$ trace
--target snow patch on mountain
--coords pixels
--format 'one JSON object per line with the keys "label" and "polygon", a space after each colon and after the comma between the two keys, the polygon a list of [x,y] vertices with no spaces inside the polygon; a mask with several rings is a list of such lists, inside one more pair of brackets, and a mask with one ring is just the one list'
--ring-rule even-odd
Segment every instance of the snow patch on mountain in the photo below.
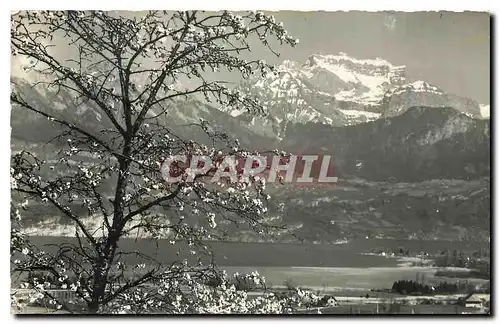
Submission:
{"label": "snow patch on mountain", "polygon": [[445,93],[437,87],[427,82],[423,81],[416,81],[414,82],[402,85],[389,91],[384,95],[387,97],[389,96],[401,94],[409,91],[414,92],[422,92],[431,93],[435,94],[442,95]]}
{"label": "snow patch on mountain", "polygon": [[481,114],[483,118],[490,118],[490,105],[484,104],[479,104],[480,108]]}
{"label": "snow patch on mountain", "polygon": [[381,114],[381,113],[368,112],[368,111],[353,110],[339,109],[339,111],[343,113],[346,117],[349,125],[355,124],[359,122],[359,121],[363,121],[367,122],[376,120],[376,119],[380,118]]}
{"label": "snow patch on mountain", "polygon": [[226,107],[220,109],[233,117],[245,121],[248,128],[260,133],[265,128],[279,138],[286,128],[287,123],[322,123],[337,126],[352,125],[374,120],[380,117],[381,113],[377,108],[383,100],[385,94],[390,88],[404,83],[405,77],[405,67],[393,65],[382,59],[354,59],[343,53],[333,55],[311,55],[303,65],[286,59],[281,65],[276,67],[276,71],[263,77],[256,77],[242,82],[238,89],[245,95],[257,97],[266,108],[269,115],[255,119],[249,116],[245,117],[247,113],[239,107]]}
{"label": "snow patch on mountain", "polygon": [[245,109],[235,109],[230,112],[230,114],[232,117],[236,117],[242,114],[247,110]]}
{"label": "snow patch on mountain", "polygon": [[422,138],[418,140],[418,145],[431,145],[443,140],[451,138],[454,135],[460,133],[466,133],[470,128],[474,126],[474,120],[470,117],[464,114],[460,114],[452,118],[448,119],[445,124],[427,132]]}
{"label": "snow patch on mountain", "polygon": [[[29,236],[47,236],[70,237],[76,237],[76,231],[81,235],[81,230],[74,223],[66,224],[61,224],[60,217],[51,217],[31,226],[22,228],[22,233]],[[89,217],[81,218],[82,223],[87,230],[92,233],[97,233],[105,235],[108,231],[102,226],[103,220],[102,215],[93,215]],[[127,233],[124,237],[135,238],[151,238],[151,235],[143,230],[135,229]],[[174,233],[169,228],[162,230],[162,238],[172,238]],[[129,229],[140,224],[140,220],[133,220],[125,227]],[[165,220],[168,225],[170,220]]]}
{"label": "snow patch on mountain", "polygon": [[383,59],[357,59],[350,57],[345,53],[342,52],[337,55],[312,55],[309,59],[304,68],[310,75],[321,73],[321,70],[327,71],[336,76],[345,83],[344,87],[333,93],[336,100],[355,102],[364,105],[371,105],[378,104],[382,99],[391,84],[404,82],[405,78],[405,66],[396,66]]}
{"label": "snow patch on mountain", "polygon": [[[382,117],[399,115],[411,107],[420,105],[432,107],[452,107],[468,116],[476,118],[480,117],[479,106],[475,101],[446,93],[438,87],[423,80],[408,82],[406,76],[406,67],[402,65],[395,65],[381,58],[369,59],[353,58],[342,52],[337,54],[313,54],[302,64],[288,60],[277,66],[276,71],[263,77],[255,77],[244,81],[238,88],[243,94],[257,97],[267,109],[269,116],[253,118],[246,116],[246,112],[237,107],[230,108],[225,112],[246,122],[248,128],[259,133],[266,132],[279,139],[286,129],[288,123],[322,123],[337,126],[353,125],[372,121]],[[483,106],[484,115],[488,115],[488,107]]]}
{"label": "snow patch on mountain", "polygon": [[39,77],[36,72],[29,70],[34,67],[36,63],[36,59],[25,57],[27,56],[16,55],[18,56],[12,56],[11,63],[11,76],[14,77],[23,79],[30,82],[37,82]]}

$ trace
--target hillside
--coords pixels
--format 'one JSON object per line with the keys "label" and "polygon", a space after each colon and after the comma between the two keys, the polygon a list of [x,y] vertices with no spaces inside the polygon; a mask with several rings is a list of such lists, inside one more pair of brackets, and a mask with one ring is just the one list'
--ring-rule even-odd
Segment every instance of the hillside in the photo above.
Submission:
{"label": "hillside", "polygon": [[[269,207],[269,222],[286,224],[292,233],[308,241],[330,242],[357,237],[377,237],[439,239],[454,238],[488,240],[490,228],[490,134],[489,105],[481,105],[472,100],[445,92],[437,86],[424,81],[410,81],[404,66],[396,66],[382,59],[357,59],[341,54],[313,55],[303,64],[286,60],[278,69],[278,74],[244,81],[236,88],[246,95],[257,95],[269,111],[267,117],[257,117],[236,109],[225,111],[196,97],[172,101],[160,122],[169,125],[173,132],[183,138],[210,144],[209,140],[199,129],[189,125],[202,120],[208,121],[213,129],[227,132],[230,137],[239,139],[244,147],[257,150],[280,149],[296,154],[330,155],[339,182],[335,188],[268,185],[273,197]],[[26,79],[12,78],[13,86],[39,108],[82,126],[105,140],[109,140],[101,130],[111,126],[96,108],[84,103],[77,103],[69,93],[41,86],[33,87],[28,83],[37,81],[31,76]],[[28,148],[47,161],[55,158],[55,154],[65,143],[56,141],[46,144],[61,131],[45,118],[14,106],[11,116],[13,152]],[[26,211],[23,220],[31,232],[40,235],[74,235],[72,229],[65,226],[55,210],[40,202],[33,202]],[[218,230],[229,239],[244,241],[267,240],[246,229],[222,223]],[[91,224],[98,218],[82,209],[82,217]],[[101,189],[108,195],[112,195],[113,183],[103,183]],[[186,213],[191,223],[202,226],[204,221]],[[274,240],[289,241],[293,238],[284,231]]]}

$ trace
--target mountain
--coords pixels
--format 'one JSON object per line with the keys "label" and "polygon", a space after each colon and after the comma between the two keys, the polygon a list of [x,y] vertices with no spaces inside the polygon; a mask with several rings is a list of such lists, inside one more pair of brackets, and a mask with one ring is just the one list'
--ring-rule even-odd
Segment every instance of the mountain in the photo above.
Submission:
{"label": "mountain", "polygon": [[393,239],[450,240],[487,241],[490,236],[490,178],[485,177],[475,180],[456,180],[436,179],[413,183],[382,181],[370,181],[359,179],[345,179],[341,178],[337,186],[328,188],[303,188],[292,190],[279,190],[272,194],[273,200],[285,202],[282,220],[293,228],[295,234],[309,242],[334,242],[338,240],[349,240],[355,238],[389,238]]}
{"label": "mountain", "polygon": [[[60,89],[40,83],[46,81],[41,77],[35,80],[15,77],[11,77],[11,87],[38,110],[45,112],[81,127],[83,127],[97,135],[104,128],[111,128],[112,124],[108,119],[103,117],[99,109],[88,101],[78,104],[82,100],[77,100],[73,95],[64,89]],[[23,140],[37,142],[41,142],[48,141],[60,134],[63,129],[43,116],[19,107],[13,105],[11,116],[12,137]]]}
{"label": "mountain", "polygon": [[[328,242],[355,237],[376,237],[437,239],[467,238],[488,239],[490,230],[490,132],[489,105],[480,105],[472,100],[448,93],[436,86],[424,81],[409,80],[404,66],[397,66],[381,59],[356,59],[342,53],[334,55],[311,55],[304,64],[286,61],[278,67],[277,74],[246,80],[237,87],[242,93],[258,96],[270,113],[265,117],[256,117],[238,109],[224,110],[195,98],[172,100],[160,120],[180,136],[210,145],[208,138],[197,128],[189,125],[202,119],[208,121],[213,128],[228,133],[230,137],[239,139],[243,147],[264,150],[278,148],[292,153],[330,155],[339,182],[336,187],[309,187],[268,185],[273,197],[269,218],[287,223],[292,232],[309,241]],[[83,127],[97,135],[102,128],[111,127],[110,123],[98,108],[88,103],[77,104],[77,100],[67,92],[44,86],[31,87],[40,79],[11,77],[13,87],[37,107]],[[62,130],[43,117],[14,106],[11,117],[13,152],[26,148],[36,151],[45,160],[53,159],[58,143],[44,144]],[[62,234],[62,220],[48,215],[55,215],[48,205],[33,203],[24,219],[37,234]],[[230,232],[230,239],[245,240],[260,240],[256,234],[221,223],[220,229]],[[280,202],[285,202],[285,210],[279,208]],[[284,235],[277,240],[290,240]],[[160,113],[154,108],[150,115]],[[89,217],[90,224],[96,218]]]}
{"label": "mountain", "polygon": [[242,146],[251,149],[263,149],[261,143],[266,142],[269,148],[274,146],[275,140],[254,132],[246,127],[242,127],[240,121],[212,106],[195,98],[176,100],[170,103],[165,116],[160,121],[171,127],[173,132],[186,139],[191,139],[209,145],[213,144],[210,139],[199,127],[187,126],[193,123],[200,123],[200,120],[207,121],[212,129],[217,131],[224,132],[232,139],[238,139]]}
{"label": "mountain", "polygon": [[481,106],[475,101],[445,92],[436,86],[424,81],[408,82],[405,66],[396,66],[383,59],[359,59],[351,57],[344,53],[333,55],[311,55],[305,63],[301,64],[287,60],[277,67],[277,73],[270,73],[264,78],[252,78],[243,82],[238,89],[244,93],[258,96],[267,108],[269,115],[263,118],[251,116],[240,110],[234,109],[226,112],[238,119],[254,132],[281,139],[289,124],[320,123],[335,126],[347,126],[375,120],[379,118],[399,115],[412,106],[420,105],[430,107],[452,107],[475,118],[482,118]]}
{"label": "mountain", "polygon": [[[297,237],[307,242],[334,243],[345,240],[371,238],[437,240],[462,240],[487,242],[490,236],[490,178],[482,178],[475,180],[430,180],[417,183],[391,183],[386,181],[378,182],[355,179],[341,179],[337,187],[321,188],[304,188],[270,187],[271,203],[268,219],[277,225],[286,224],[288,230],[296,236],[292,238],[287,231],[282,231],[279,236],[268,237],[260,235],[243,225],[236,227],[228,221],[220,220],[216,229],[221,236],[227,231],[226,239],[235,241],[246,242],[272,241],[277,242],[297,242]],[[37,204],[32,201],[23,213],[23,220],[28,232],[34,235],[74,236],[74,227],[62,217],[55,216],[53,211],[48,204]],[[89,226],[99,227],[99,218],[86,216],[86,212],[82,209],[82,221]],[[198,215],[186,214],[186,218],[190,223],[204,225],[205,221]],[[281,202],[286,202],[282,211],[278,211]]]}
{"label": "mountain", "polygon": [[372,122],[346,127],[335,127],[310,123],[304,124],[295,124],[289,127],[281,143],[284,150],[297,150],[331,155],[337,177],[344,178],[356,177],[374,181],[384,181],[388,179],[403,182],[412,182],[433,179],[469,179],[490,175],[490,120],[474,119],[449,107],[439,109],[418,106],[410,108],[400,115],[392,117],[385,117]]}
{"label": "mountain", "polygon": [[[265,117],[254,116],[241,109],[235,108],[223,110],[194,98],[173,100],[168,108],[168,118],[164,118],[165,122],[178,126],[206,120],[215,127],[226,129],[244,144],[253,145],[257,140],[278,141],[283,139],[288,127],[298,124],[314,123],[335,126],[350,126],[399,115],[414,106],[422,106],[439,108],[451,107],[473,118],[489,118],[489,105],[480,105],[473,100],[447,93],[436,86],[424,81],[407,82],[406,70],[405,66],[396,66],[383,59],[356,59],[344,53],[333,55],[312,54],[304,64],[286,60],[277,67],[277,73],[267,75],[263,78],[252,78],[244,81],[236,88],[244,94],[258,97],[267,109],[268,113]],[[30,85],[34,82],[44,81],[28,72],[23,79],[11,78],[15,87],[44,109],[50,109],[58,115],[77,124],[88,126],[109,122],[101,114],[97,108],[88,103],[78,105],[73,97],[63,90],[40,85],[34,88]],[[43,134],[38,134],[33,138],[48,137],[47,131],[52,135],[48,122],[41,123],[43,127],[34,127],[33,116],[25,116],[21,112],[13,115],[13,123],[16,124],[16,117],[23,124],[20,130],[14,129],[14,135],[23,137],[38,130],[43,130]],[[192,135],[194,131],[192,127],[186,131],[179,127],[180,132]]]}
{"label": "mountain", "polygon": [[[256,143],[265,141],[272,144],[273,141],[242,126],[238,120],[214,107],[195,98],[184,98],[169,101],[166,114],[160,114],[160,110],[155,108],[150,110],[148,117],[158,114],[160,122],[170,126],[177,135],[189,140],[194,140],[208,145],[212,143],[205,133],[191,124],[206,120],[213,129],[225,132],[234,139],[238,139],[243,146],[252,148]],[[96,136],[105,138],[101,131],[105,127],[113,130],[113,126],[107,117],[102,114],[96,105],[89,101],[79,105],[77,100],[66,90],[48,87],[42,84],[33,87],[33,84],[43,80],[33,78],[29,80],[11,77],[11,86],[24,98],[38,109],[81,127]],[[49,141],[62,132],[63,128],[44,117],[26,109],[13,106],[11,117],[12,137],[14,141],[18,140],[22,142],[41,143]]]}
{"label": "mountain", "polygon": [[416,106],[439,107],[451,107],[473,118],[481,118],[482,114],[481,105],[470,99],[457,96],[452,94],[448,94],[437,87],[424,81],[418,81],[396,87],[389,90],[385,93],[384,98],[380,104],[383,116],[394,116],[400,114],[405,111],[410,107]]}
{"label": "mountain", "polygon": [[490,118],[490,105],[482,104],[480,104],[480,108],[481,114],[483,118]]}

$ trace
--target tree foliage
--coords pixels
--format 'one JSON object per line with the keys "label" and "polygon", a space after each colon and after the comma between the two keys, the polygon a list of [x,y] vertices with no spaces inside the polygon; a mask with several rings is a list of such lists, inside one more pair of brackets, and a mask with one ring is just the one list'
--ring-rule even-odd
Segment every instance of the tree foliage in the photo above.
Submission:
{"label": "tree foliage", "polygon": [[399,280],[394,282],[392,287],[392,291],[398,293],[407,295],[414,294],[432,294],[455,293],[467,293],[475,291],[475,285],[467,282],[468,281],[455,283],[444,282],[440,282],[436,285],[429,285],[422,283],[410,280]]}
{"label": "tree foliage", "polygon": [[[57,287],[74,291],[76,302],[87,312],[165,312],[284,312],[290,308],[289,301],[277,298],[248,300],[245,294],[221,280],[217,289],[203,284],[218,273],[213,266],[189,265],[183,260],[169,264],[162,264],[150,256],[138,251],[122,251],[119,246],[120,239],[138,232],[156,239],[185,240],[195,250],[204,251],[203,240],[216,237],[215,229],[221,220],[250,227],[261,234],[273,228],[265,219],[268,198],[264,181],[255,177],[236,182],[208,183],[205,174],[190,175],[184,172],[179,183],[165,183],[158,167],[171,155],[205,155],[216,161],[228,154],[243,158],[253,153],[241,148],[238,141],[214,129],[205,121],[185,126],[203,130],[211,146],[180,137],[165,122],[170,107],[180,100],[193,96],[220,108],[239,107],[260,115],[266,110],[257,99],[245,96],[206,72],[237,71],[244,79],[255,73],[264,75],[274,72],[274,67],[261,60],[245,61],[240,54],[250,51],[249,39],[255,38],[276,54],[271,46],[270,37],[279,43],[294,46],[298,44],[272,16],[259,12],[237,15],[226,11],[214,13],[149,11],[143,14],[94,11],[28,11],[13,14],[11,20],[11,54],[29,59],[26,72],[37,77],[31,84],[57,94],[71,95],[77,109],[89,109],[102,119],[92,125],[79,121],[76,110],[71,112],[72,118],[41,106],[30,100],[29,93],[18,91],[14,83],[10,98],[13,107],[48,119],[60,133],[53,141],[66,144],[51,161],[46,161],[27,149],[12,156],[11,172],[13,196],[51,205],[56,212],[75,226],[76,241],[58,245],[52,254],[32,245],[17,224],[22,206],[12,206],[12,247],[13,271],[22,273],[45,272],[60,281]],[[25,286],[36,290],[40,297],[53,297],[58,308],[75,309],[49,294],[50,282],[32,275]],[[90,216],[99,219],[97,226],[89,226],[84,220]],[[59,57],[62,48],[71,58]],[[132,254],[136,263],[125,262]],[[87,215],[79,212],[83,207]]]}

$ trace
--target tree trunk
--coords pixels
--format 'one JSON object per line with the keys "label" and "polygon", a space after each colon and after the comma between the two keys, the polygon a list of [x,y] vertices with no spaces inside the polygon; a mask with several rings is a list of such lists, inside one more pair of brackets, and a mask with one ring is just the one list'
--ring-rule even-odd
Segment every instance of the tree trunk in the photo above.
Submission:
{"label": "tree trunk", "polygon": [[[127,178],[128,178],[127,173],[130,163],[124,157],[119,160],[120,165],[118,178],[116,186],[115,193],[113,220],[105,241],[100,247],[98,251],[98,260],[96,261],[94,273],[92,298],[88,306],[89,307],[88,312],[94,314],[98,312],[106,293],[106,286],[108,282],[108,277],[109,271],[114,263],[115,254],[121,231],[124,225],[122,224],[123,214],[123,210],[122,203],[125,193]],[[122,154],[126,157],[130,154],[130,147],[129,140],[126,140],[125,146]]]}
{"label": "tree trunk", "polygon": [[88,313],[91,314],[97,314],[99,308],[99,304],[98,300],[94,300],[94,298],[89,304]]}
{"label": "tree trunk", "polygon": [[98,312],[100,304],[100,300],[102,300],[104,296],[106,283],[107,272],[105,268],[105,257],[101,256],[97,262],[94,269],[93,284],[93,289],[91,298],[91,302],[87,305],[89,306],[88,312],[94,314]]}

